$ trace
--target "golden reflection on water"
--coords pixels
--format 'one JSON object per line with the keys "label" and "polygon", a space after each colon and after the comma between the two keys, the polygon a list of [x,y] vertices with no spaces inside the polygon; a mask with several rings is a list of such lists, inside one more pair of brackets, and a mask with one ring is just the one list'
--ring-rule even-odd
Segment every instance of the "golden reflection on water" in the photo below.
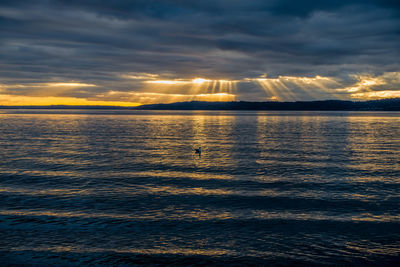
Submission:
{"label": "golden reflection on water", "polygon": [[[371,116],[355,116],[349,118],[348,137],[348,148],[352,152],[347,167],[353,170],[361,170],[365,173],[382,173],[378,176],[365,175],[360,175],[356,181],[364,183],[374,182],[391,183],[396,184],[400,182],[398,177],[391,177],[386,173],[400,173],[399,155],[400,153],[400,139],[397,137],[400,130],[398,122],[398,117],[385,117],[379,118]],[[396,194],[390,193],[390,197],[398,197],[398,191]]]}
{"label": "golden reflection on water", "polygon": [[386,245],[382,246],[382,244],[375,242],[370,242],[366,243],[366,242],[363,243],[359,241],[350,241],[345,243],[345,245],[347,249],[359,252],[360,253],[372,255],[374,254],[377,255],[382,254],[380,255],[393,256],[398,256],[400,253],[400,243],[399,241],[395,243],[390,245]]}
{"label": "golden reflection on water", "polygon": [[285,220],[308,221],[325,221],[348,222],[383,222],[400,223],[400,214],[384,214],[376,215],[369,213],[340,213],[317,211],[284,211],[286,210],[271,211],[252,209],[231,210],[212,208],[214,209],[205,209],[183,210],[176,209],[172,206],[163,210],[149,211],[143,214],[127,214],[105,213],[93,212],[73,211],[67,212],[59,210],[46,210],[42,211],[36,210],[0,210],[0,215],[11,216],[45,216],[59,218],[101,219],[141,220],[194,220],[199,221],[232,220],[249,220],[253,219],[264,220]]}
{"label": "golden reflection on water", "polygon": [[15,251],[20,252],[25,251],[48,252],[62,252],[85,253],[128,253],[150,255],[158,254],[161,255],[166,254],[189,255],[214,256],[230,255],[234,255],[236,253],[233,251],[221,249],[196,249],[192,248],[170,247],[166,246],[162,248],[144,248],[140,249],[134,248],[122,248],[118,249],[108,248],[91,247],[83,246],[71,245],[69,246],[38,246],[32,247],[26,246],[22,246],[10,248],[10,251]]}
{"label": "golden reflection on water", "polygon": [[151,184],[149,185],[123,186],[124,187],[110,186],[106,188],[98,189],[56,188],[39,189],[31,188],[0,187],[0,193],[14,194],[36,196],[57,196],[61,198],[91,196],[104,196],[104,194],[115,197],[120,196],[126,197],[131,196],[148,195],[150,194],[158,196],[164,195],[187,196],[226,196],[249,197],[280,197],[306,199],[324,199],[347,200],[365,200],[363,201],[378,199],[378,197],[370,193],[366,194],[337,192],[327,193],[322,190],[310,190],[289,189],[283,190],[279,188],[275,189],[259,189],[247,190],[238,188],[224,189],[212,189],[201,187],[193,187],[163,186]]}
{"label": "golden reflection on water", "polygon": [[[0,185],[0,194],[5,204],[0,208],[3,229],[8,231],[8,251],[28,251],[94,253],[174,254],[214,256],[227,255],[276,256],[277,252],[286,257],[313,257],[323,250],[334,255],[398,255],[400,251],[395,228],[400,221],[400,213],[397,207],[399,178],[395,174],[400,171],[398,156],[400,145],[398,116],[370,115],[363,113],[269,112],[167,112],[118,115],[101,114],[93,115],[1,115],[2,133],[0,137],[4,158],[0,166],[0,174],[5,180]],[[130,241],[136,241],[137,231],[143,231],[142,225],[151,232],[142,234],[134,247]],[[79,235],[78,242],[69,246],[68,233]],[[97,240],[110,240],[111,247],[101,248]],[[193,149],[199,146],[203,148],[202,156],[198,158]],[[300,243],[311,249],[306,253]],[[369,227],[374,227],[375,233],[369,233]],[[276,242],[280,248],[271,248]],[[31,232],[24,236],[23,231]]]}
{"label": "golden reflection on water", "polygon": [[[211,175],[207,173],[203,172],[194,172],[172,171],[139,171],[137,172],[129,172],[128,175],[130,175],[134,177],[153,177],[162,179],[163,178],[175,178],[179,179],[180,178],[198,180],[241,180],[241,179],[233,175],[227,174],[215,174],[215,173]],[[203,152],[206,153],[208,152]]]}
{"label": "golden reflection on water", "polygon": [[[389,133],[381,133],[379,125],[382,119],[371,116],[340,116],[340,131],[346,130],[348,134],[341,133],[343,138],[338,140],[334,130],[324,128],[327,121],[336,119],[328,116],[274,116],[270,114],[266,116],[261,111],[256,118],[257,131],[252,134],[247,132],[246,139],[257,139],[258,158],[257,163],[268,166],[277,162],[282,165],[290,166],[293,162],[289,160],[279,160],[283,157],[272,149],[289,150],[294,144],[299,151],[305,151],[297,160],[302,166],[310,168],[315,167],[321,164],[331,165],[331,155],[342,150],[348,158],[343,160],[347,164],[342,167],[354,167],[372,171],[381,167],[373,163],[377,153],[386,153],[394,163],[396,155],[396,146],[399,142],[392,139],[398,129],[394,129]],[[195,112],[189,116],[148,116],[143,130],[148,136],[141,141],[145,144],[142,149],[128,150],[119,145],[120,139],[108,139],[109,147],[107,152],[129,153],[146,152],[150,157],[143,159],[152,163],[156,160],[169,164],[188,164],[183,158],[176,158],[183,152],[193,157],[192,149],[199,146],[203,147],[203,157],[210,153],[218,154],[218,158],[211,156],[215,164],[222,165],[226,164],[234,166],[239,159],[232,156],[232,152],[243,141],[232,139],[236,132],[239,118],[222,112],[212,116],[206,115],[202,112]],[[82,134],[75,136],[69,136],[67,140],[51,139],[51,136],[36,137],[34,141],[39,142],[51,140],[50,145],[40,147],[48,152],[53,157],[39,156],[25,158],[38,163],[61,164],[72,166],[91,165],[91,159],[83,159],[82,155],[90,155],[93,145],[99,144],[103,145],[108,143],[98,143],[104,136],[87,135]],[[63,131],[83,133],[91,126],[92,116],[73,115],[57,117],[50,115],[44,116],[39,119],[35,117],[34,126],[48,132],[58,132]],[[122,128],[132,127],[139,119],[134,116],[117,120]],[[387,138],[391,138],[391,146],[385,146]],[[394,171],[399,171],[399,165],[393,164]],[[358,134],[363,123],[363,135]],[[169,174],[175,175],[166,169],[163,175]],[[205,159],[201,164],[212,164]],[[294,141],[287,138],[291,133]],[[107,118],[103,117],[105,123],[110,122]],[[387,117],[386,121],[397,119]],[[282,125],[292,125],[289,129]],[[81,155],[74,159],[73,155]],[[63,125],[60,129],[60,121]],[[87,138],[86,142],[81,138]],[[112,143],[118,144],[113,147]]]}
{"label": "golden reflection on water", "polygon": [[50,188],[44,189],[22,188],[4,187],[0,187],[0,193],[9,193],[25,195],[38,196],[57,196],[61,197],[78,196],[83,196],[92,195],[97,192],[93,190],[86,190],[73,188],[53,189],[48,189]]}

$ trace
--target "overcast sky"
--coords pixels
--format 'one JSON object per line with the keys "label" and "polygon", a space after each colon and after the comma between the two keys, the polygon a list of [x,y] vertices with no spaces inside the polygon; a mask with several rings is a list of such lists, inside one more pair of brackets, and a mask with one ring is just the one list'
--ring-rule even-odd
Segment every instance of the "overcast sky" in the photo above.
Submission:
{"label": "overcast sky", "polygon": [[168,102],[194,100],[281,100],[350,99],[376,99],[390,97],[400,97],[400,0],[297,1],[281,0],[210,0],[194,1],[184,0],[154,1],[148,0],[124,1],[120,0],[106,1],[73,0],[57,1],[13,1],[0,1],[0,104],[110,104],[133,105],[144,103]]}

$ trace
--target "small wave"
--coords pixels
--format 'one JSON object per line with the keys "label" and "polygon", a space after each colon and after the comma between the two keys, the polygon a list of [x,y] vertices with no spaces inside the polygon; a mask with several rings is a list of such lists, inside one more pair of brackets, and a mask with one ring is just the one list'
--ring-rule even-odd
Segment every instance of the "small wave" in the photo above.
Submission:
{"label": "small wave", "polygon": [[250,209],[236,210],[220,209],[204,210],[206,209],[190,210],[176,210],[171,208],[166,210],[159,210],[144,212],[135,214],[105,213],[100,213],[80,211],[46,210],[0,210],[0,215],[5,216],[42,216],[62,218],[80,218],[85,219],[89,218],[106,219],[118,219],[139,221],[140,220],[193,220],[204,221],[227,220],[286,220],[309,221],[324,221],[351,222],[355,223],[360,222],[381,222],[400,223],[400,214],[380,214],[378,215],[370,213],[351,213],[345,214],[341,213],[327,212],[282,211],[270,211]]}

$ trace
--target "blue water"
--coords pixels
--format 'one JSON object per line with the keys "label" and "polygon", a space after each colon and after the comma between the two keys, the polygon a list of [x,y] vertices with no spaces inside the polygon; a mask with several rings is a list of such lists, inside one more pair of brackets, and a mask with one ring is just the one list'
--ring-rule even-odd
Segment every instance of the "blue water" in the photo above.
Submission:
{"label": "blue water", "polygon": [[[0,118],[0,261],[4,265],[136,265],[159,264],[182,265],[199,264],[236,265],[394,265],[400,263],[400,112],[295,112],[169,111],[1,110]],[[193,150],[199,146],[203,148],[200,158]]]}

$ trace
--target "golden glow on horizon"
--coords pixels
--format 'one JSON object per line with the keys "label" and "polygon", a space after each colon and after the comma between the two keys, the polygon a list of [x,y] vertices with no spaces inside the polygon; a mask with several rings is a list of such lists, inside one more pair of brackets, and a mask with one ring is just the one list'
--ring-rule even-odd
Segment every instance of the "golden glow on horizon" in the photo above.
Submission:
{"label": "golden glow on horizon", "polygon": [[150,81],[145,81],[145,83],[156,84],[164,84],[173,85],[184,84],[191,83],[187,81],[177,80],[152,80]]}
{"label": "golden glow on horizon", "polygon": [[[215,80],[198,77],[191,79],[174,79],[170,80],[164,79],[152,79],[144,81],[144,92],[137,92],[135,97],[140,97],[139,103],[168,103],[180,101],[190,101],[194,100],[203,101],[233,101],[237,98],[235,94],[237,81],[221,79]],[[153,93],[158,94],[158,99],[154,94],[150,98],[148,93]]]}
{"label": "golden glow on horizon", "polygon": [[201,78],[196,78],[192,80],[192,83],[203,84],[201,83],[207,82],[211,82],[211,80],[209,80]]}
{"label": "golden glow on horizon", "polygon": [[358,81],[356,83],[350,86],[338,89],[338,91],[350,94],[350,97],[361,100],[381,99],[386,98],[396,98],[400,97],[400,72],[386,72],[379,76],[365,75],[353,75],[352,77]]}
{"label": "golden glow on horizon", "polygon": [[97,86],[93,84],[79,83],[47,83],[44,85],[51,87],[58,87],[56,86],[65,87],[95,87]]}
{"label": "golden glow on horizon", "polygon": [[35,105],[39,106],[56,105],[83,105],[120,106],[136,106],[140,105],[140,103],[120,101],[96,100],[90,100],[82,98],[70,97],[46,97],[24,96],[8,95],[0,94],[0,105],[9,106],[20,106]]}
{"label": "golden glow on horizon", "polygon": [[393,98],[400,98],[400,91],[391,91],[387,90],[389,91],[374,91],[370,92],[358,93],[351,94],[352,99],[353,98],[362,99],[374,99]]}
{"label": "golden glow on horizon", "polygon": [[100,100],[104,99],[113,100],[122,99],[125,101],[131,101],[143,104],[164,103],[168,103],[190,101],[234,101],[236,96],[234,94],[222,93],[217,93],[211,94],[207,93],[191,94],[166,93],[144,92],[124,92],[111,91],[95,96],[95,99]]}
{"label": "golden glow on horizon", "polygon": [[202,78],[194,78],[196,79],[188,80],[179,79],[169,80],[149,80],[145,81],[145,83],[156,84],[167,84],[173,85],[192,84],[202,84],[206,82],[210,82],[213,80],[210,80]]}
{"label": "golden glow on horizon", "polygon": [[[357,99],[361,100],[400,97],[400,72],[387,72],[377,76],[366,74],[350,75],[350,79],[343,80],[317,75],[313,77],[289,76],[279,76],[270,78],[265,74],[255,78],[244,78],[235,80],[227,79],[211,79],[204,77],[186,78],[174,77],[171,73],[158,74],[139,72],[135,73],[120,74],[116,76],[125,80],[121,85],[118,82],[98,85],[76,81],[58,81],[30,83],[12,84],[7,83],[0,84],[0,105],[101,105],[136,106],[142,104],[167,103],[197,100],[202,101],[223,101],[246,100],[247,90],[254,100],[259,101],[267,100],[278,101],[316,100],[323,99]],[[239,82],[241,86],[239,93],[237,89]],[[259,92],[253,90],[259,88]],[[133,89],[129,90],[131,84]]]}
{"label": "golden glow on horizon", "polygon": [[[363,90],[369,90],[369,88],[373,86],[384,85],[385,81],[380,77],[372,77],[368,75],[362,75],[358,76],[353,76],[358,80],[354,85],[341,89],[338,90],[343,91],[350,93],[355,93],[359,92]],[[354,95],[356,94],[352,94],[350,95]]]}
{"label": "golden glow on horizon", "polygon": [[246,81],[255,82],[266,92],[269,97],[269,100],[289,101],[293,101],[298,100],[298,94],[300,93],[307,96],[312,99],[318,99],[322,95],[331,95],[337,98],[339,98],[334,91],[330,89],[338,84],[334,79],[327,77],[318,76],[312,77],[304,77],[284,76],[280,76],[276,78],[267,78],[265,74],[263,77],[250,79],[249,78],[245,79]]}

